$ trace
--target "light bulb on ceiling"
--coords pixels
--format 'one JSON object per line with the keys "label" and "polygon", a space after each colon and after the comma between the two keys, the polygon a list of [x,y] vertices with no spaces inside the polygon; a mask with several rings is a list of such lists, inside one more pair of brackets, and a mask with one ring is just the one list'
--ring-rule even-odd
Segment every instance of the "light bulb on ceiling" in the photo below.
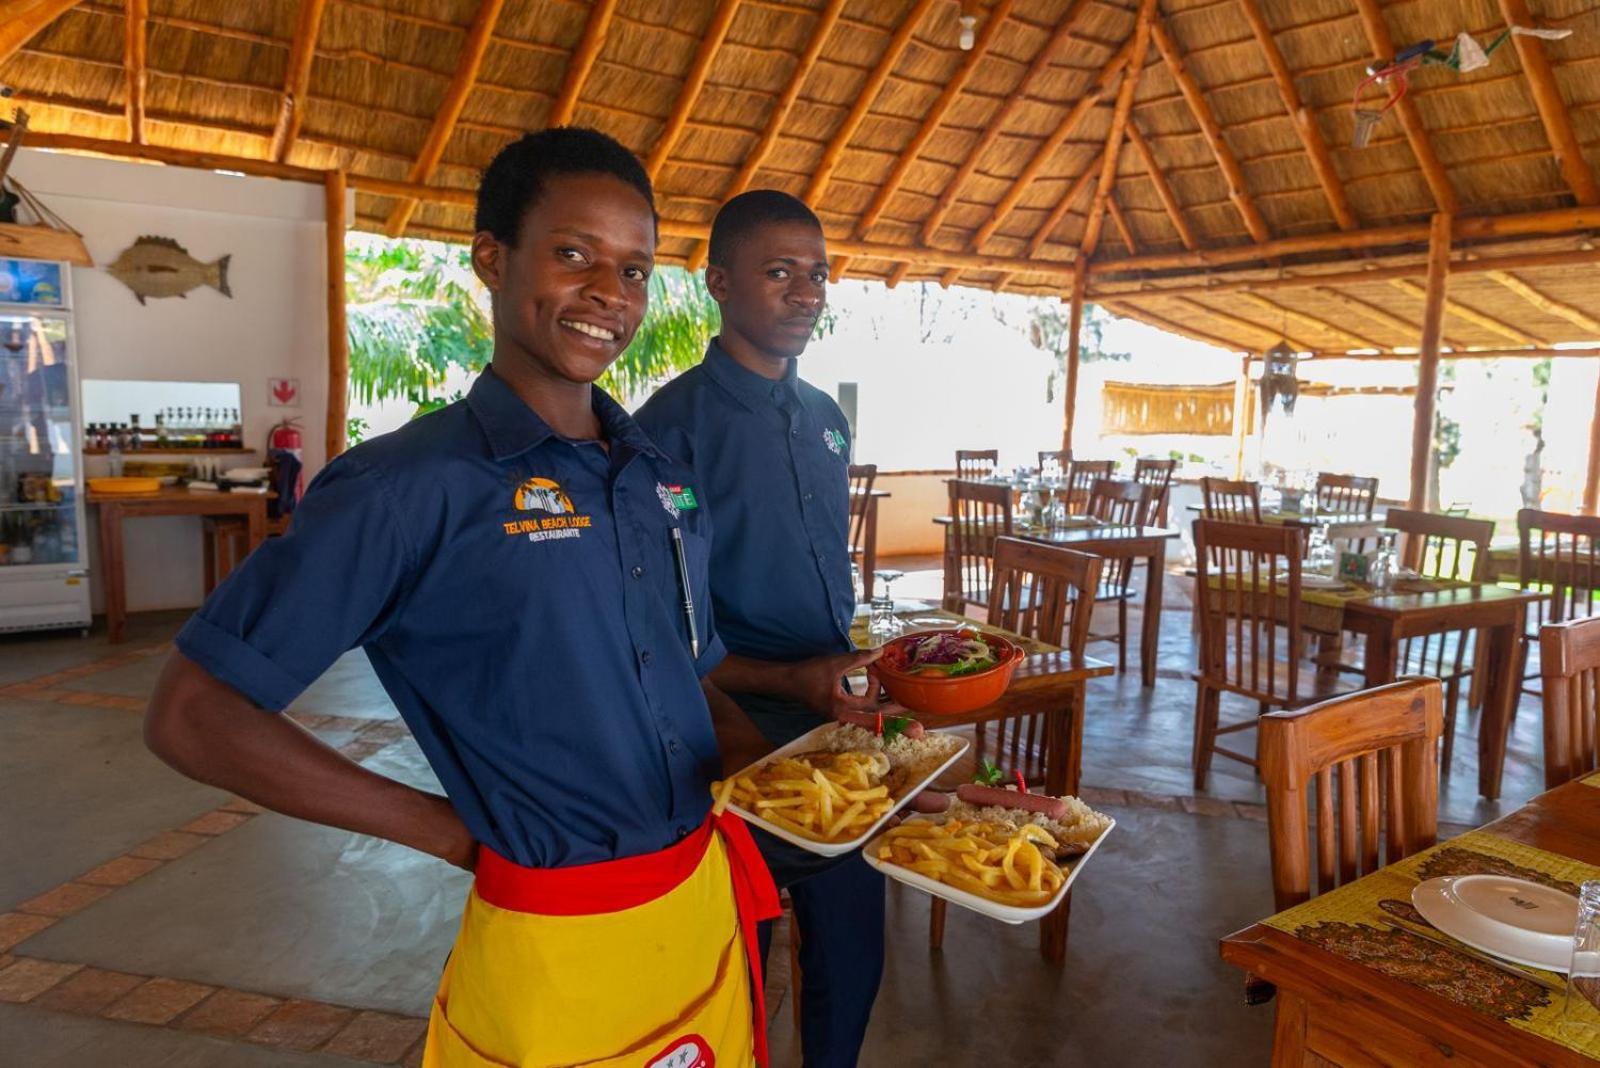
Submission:
{"label": "light bulb on ceiling", "polygon": [[963,14],[959,16],[960,31],[959,42],[960,48],[965,51],[969,51],[975,46],[975,30],[977,19],[975,15]]}

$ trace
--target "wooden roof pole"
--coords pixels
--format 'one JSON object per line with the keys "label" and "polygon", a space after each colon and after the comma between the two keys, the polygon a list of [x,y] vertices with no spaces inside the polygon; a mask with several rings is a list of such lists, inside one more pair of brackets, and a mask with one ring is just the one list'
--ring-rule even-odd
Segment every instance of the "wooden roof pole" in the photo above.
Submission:
{"label": "wooden roof pole", "polygon": [[[1415,102],[1409,95],[1400,99],[1394,110],[1439,211],[1452,214],[1459,210],[1459,199],[1444,167],[1433,147]],[[1387,61],[1394,56],[1396,49],[1379,4],[1379,0],[1355,0],[1366,35],[1377,59]]]}
{"label": "wooden roof pole", "polygon": [[1192,229],[1183,215],[1178,200],[1159,163],[1156,159],[1152,147],[1141,132],[1130,113],[1126,129],[1128,139],[1140,156],[1147,175],[1153,184],[1169,219],[1186,249],[1193,250],[1198,246]]}
{"label": "wooden roof pole", "polygon": [[1238,211],[1248,232],[1256,242],[1266,241],[1270,236],[1267,224],[1248,194],[1242,169],[1236,157],[1224,139],[1220,125],[1195,78],[1187,68],[1176,43],[1162,20],[1157,19],[1152,26],[1153,39],[1217,163],[1223,174],[1228,188],[1228,195]]}
{"label": "wooden roof pole", "polygon": [[[1447,313],[1476,324],[1490,331],[1522,345],[1547,345],[1544,340],[1458,302],[1445,298],[1444,306]],[[1427,295],[1424,289],[1408,279],[1399,278],[1389,280],[1393,287],[1412,296],[1426,301]],[[1450,270],[1452,265],[1447,264],[1446,271]],[[1431,271],[1431,256],[1428,264]]]}
{"label": "wooden roof pole", "polygon": [[1446,298],[1451,240],[1451,217],[1441,211],[1432,217],[1421,346],[1418,362],[1418,380],[1415,399],[1408,507],[1413,510],[1425,510],[1430,504],[1432,475],[1434,462],[1434,437],[1442,324]]}
{"label": "wooden roof pole", "polygon": [[0,0],[0,62],[7,60],[33,37],[56,19],[74,6],[77,0]]}
{"label": "wooden roof pole", "polygon": [[270,158],[285,163],[302,126],[316,44],[326,0],[300,0],[294,36],[289,50],[283,90],[269,154]]}
{"label": "wooden roof pole", "polygon": [[145,140],[144,122],[147,79],[147,46],[148,0],[125,0],[125,38],[124,61],[126,77],[126,101],[125,108],[129,141],[138,145]]}
{"label": "wooden roof pole", "polygon": [[1072,456],[1076,413],[1076,405],[1081,345],[1081,339],[1087,280],[1086,262],[1080,258],[1075,264],[1069,300],[1068,350],[1066,356],[1063,422],[1062,449]]}
{"label": "wooden roof pole", "polygon": [[1246,292],[1237,295],[1238,299],[1260,308],[1266,313],[1279,316],[1287,320],[1294,320],[1341,339],[1353,348],[1369,348],[1381,351],[1390,347],[1351,332],[1324,320],[1300,311],[1277,304],[1257,294]]}
{"label": "wooden roof pole", "polygon": [[[1137,13],[1132,45],[1127,68],[1118,91],[1106,140],[1094,201],[1089,212],[1079,249],[1079,258],[1090,259],[1097,251],[1106,209],[1115,206],[1111,195],[1117,178],[1117,166],[1134,97],[1148,50],[1156,9],[1155,0],[1143,0]],[[1129,241],[1130,254],[1135,254]]]}
{"label": "wooden roof pole", "polygon": [[[724,199],[730,199],[746,189],[775,146],[785,121],[841,14],[846,0],[829,0],[827,7],[819,14],[806,50],[800,58],[783,93],[770,114],[757,146],[749,153],[724,194]],[[709,244],[704,240],[697,242],[687,261],[688,270],[697,272],[704,264]]]}
{"label": "wooden roof pole", "polygon": [[[1413,323],[1399,317],[1382,308],[1330,287],[1313,287],[1313,291],[1392,330],[1405,339],[1420,335],[1420,324]],[[1446,337],[1443,342],[1454,349],[1465,347]]]}
{"label": "wooden roof pole", "polygon": [[[480,0],[453,74],[432,124],[408,176],[413,183],[426,183],[442,158],[466,102],[476,82],[505,0]],[[404,199],[395,205],[387,219],[385,230],[389,237],[398,237],[403,233],[420,202],[415,199]]]}
{"label": "wooden roof pole", "polygon": [[739,6],[739,0],[721,0],[704,32],[678,98],[646,162],[646,169],[653,183],[673,150],[686,125],[699,94],[707,79],[712,61],[725,39]]}
{"label": "wooden roof pole", "polygon": [[1254,333],[1269,340],[1269,345],[1279,340],[1286,341],[1299,352],[1314,352],[1316,347],[1277,328],[1260,324],[1198,303],[1187,298],[1175,298],[1176,302],[1182,304],[1190,311],[1196,314],[1208,316],[1237,330]]}
{"label": "wooden roof pole", "polygon": [[[1561,93],[1543,39],[1515,34],[1512,40],[1518,54],[1555,159],[1568,186],[1580,204],[1589,205],[1600,204],[1600,184],[1584,156],[1573,127],[1570,113]],[[1499,0],[1499,7],[1508,24],[1514,26],[1531,26],[1536,23],[1525,0]]]}
{"label": "wooden roof pole", "polygon": [[1105,206],[1119,237],[1130,253],[1137,253],[1136,239],[1114,195],[1106,199]]}
{"label": "wooden roof pole", "polygon": [[1593,338],[1600,339],[1600,322],[1579,309],[1551,297],[1505,271],[1491,270],[1486,273],[1488,278],[1502,285],[1528,302],[1548,314],[1565,319],[1590,332]]}
{"label": "wooden roof pole", "polygon": [[[1014,6],[1014,0],[1001,0],[987,14],[972,49],[965,53],[963,60],[925,116],[921,126],[899,155],[890,173],[879,186],[871,202],[854,227],[854,237],[865,239],[880,219],[923,149],[939,128],[945,115],[960,96],[972,74],[986,57],[989,48]],[[850,257],[839,257],[834,261],[833,274],[835,279],[843,275]]]}
{"label": "wooden roof pole", "polygon": [[590,8],[584,31],[567,64],[561,88],[545,121],[548,127],[564,126],[570,123],[584,86],[603,49],[616,5],[616,0],[594,0]]}
{"label": "wooden roof pole", "polygon": [[1312,113],[1304,106],[1294,82],[1293,75],[1276,43],[1273,33],[1262,12],[1258,0],[1237,0],[1260,47],[1283,102],[1339,227],[1346,231],[1359,226],[1359,221],[1347,198],[1327,145]]}
{"label": "wooden roof pole", "polygon": [[[1070,211],[1072,206],[1100,172],[1101,156],[1096,156],[1072,183],[1030,240],[1027,248],[1026,257],[1031,259],[1038,256],[1051,235]],[[992,288],[997,292],[1016,275],[1010,271],[999,274]]]}
{"label": "wooden roof pole", "polygon": [[[922,244],[931,246],[934,237],[959,197],[962,187],[976,169],[980,160],[999,137],[1004,126],[1011,116],[1028,98],[1028,92],[1035,80],[1050,67],[1057,55],[1072,39],[1072,32],[1079,18],[1091,4],[1092,0],[1073,0],[1051,36],[1035,55],[1016,87],[984,129],[977,142],[966,155],[954,176],[947,182],[934,207],[925,220],[922,231]],[[903,280],[910,266],[902,262],[889,276],[888,285],[891,289]]]}
{"label": "wooden roof pole", "polygon": [[1114,300],[1094,301],[1094,303],[1124,318],[1135,318],[1177,335],[1218,347],[1230,352],[1238,352],[1242,351],[1237,342],[1196,330],[1192,326],[1143,311],[1130,308]]}
{"label": "wooden roof pole", "polygon": [[349,354],[346,316],[345,253],[345,233],[347,225],[347,178],[342,170],[327,171],[324,183],[326,276],[325,282],[328,335],[328,388],[325,436],[325,462],[330,461],[346,449],[349,376]]}

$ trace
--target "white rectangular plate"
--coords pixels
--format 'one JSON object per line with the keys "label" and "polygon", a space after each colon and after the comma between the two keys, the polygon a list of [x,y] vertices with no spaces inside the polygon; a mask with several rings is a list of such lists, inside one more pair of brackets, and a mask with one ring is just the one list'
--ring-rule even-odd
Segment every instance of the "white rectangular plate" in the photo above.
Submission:
{"label": "white rectangular plate", "polygon": [[[878,837],[867,843],[862,856],[868,864],[886,876],[996,920],[1015,925],[1043,918],[1057,907],[1070,889],[1078,874],[1117,825],[1113,820],[1086,852],[1061,865],[1066,873],[1065,882],[1051,900],[1043,905],[1027,907],[1006,905],[958,888],[877,857]],[[917,820],[930,821],[921,816],[908,819],[907,823]]]}
{"label": "white rectangular plate", "polygon": [[[770,822],[735,803],[729,803],[728,809],[737,813],[754,827],[803,849],[824,856],[838,856],[860,848],[864,842],[878,831],[888,819],[901,809],[968,750],[970,742],[963,738],[951,755],[905,793],[892,808],[855,838],[836,842],[823,842],[803,837]],[[736,773],[734,777],[745,774],[775,759],[820,748],[818,739],[821,734],[834,728],[835,724],[823,724]]]}

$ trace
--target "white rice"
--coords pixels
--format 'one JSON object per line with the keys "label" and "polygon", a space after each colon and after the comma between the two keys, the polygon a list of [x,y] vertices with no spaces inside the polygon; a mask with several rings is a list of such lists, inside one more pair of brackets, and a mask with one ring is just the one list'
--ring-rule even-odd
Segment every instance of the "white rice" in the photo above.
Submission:
{"label": "white rice", "polygon": [[919,779],[944,762],[961,744],[960,738],[927,730],[921,738],[912,738],[904,734],[898,735],[885,747],[881,738],[874,731],[852,724],[834,724],[831,731],[820,738],[820,746],[831,751],[853,751],[884,752],[895,769],[907,769],[913,779]]}
{"label": "white rice", "polygon": [[1083,853],[1108,829],[1112,821],[1110,817],[1096,811],[1075,796],[1062,797],[1067,807],[1066,819],[1059,823],[1043,814],[1012,808],[996,806],[976,807],[953,796],[948,811],[935,818],[942,822],[949,819],[982,822],[1001,822],[1017,825],[1032,823],[1046,830],[1063,848],[1075,853]]}

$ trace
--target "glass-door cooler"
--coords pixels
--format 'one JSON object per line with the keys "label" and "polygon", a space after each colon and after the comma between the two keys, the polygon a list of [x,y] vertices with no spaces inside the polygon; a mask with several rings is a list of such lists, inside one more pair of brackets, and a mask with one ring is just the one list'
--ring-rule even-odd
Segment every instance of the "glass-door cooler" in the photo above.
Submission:
{"label": "glass-door cooler", "polygon": [[89,626],[90,605],[80,444],[82,440],[76,357],[73,343],[69,269],[66,264],[0,258],[0,632]]}

